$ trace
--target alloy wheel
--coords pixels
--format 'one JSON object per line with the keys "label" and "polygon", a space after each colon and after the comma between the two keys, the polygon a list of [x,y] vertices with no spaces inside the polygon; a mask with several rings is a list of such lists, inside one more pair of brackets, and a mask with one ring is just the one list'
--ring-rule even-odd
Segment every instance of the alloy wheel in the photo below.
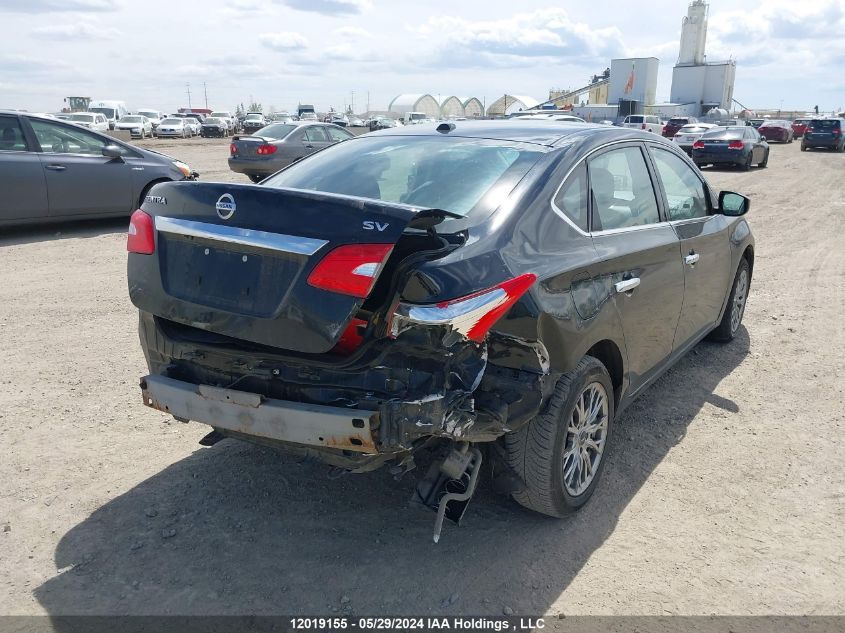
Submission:
{"label": "alloy wheel", "polygon": [[568,422],[564,446],[562,463],[564,484],[567,492],[573,496],[578,496],[585,492],[594,479],[606,445],[608,425],[608,395],[603,385],[598,382],[592,382],[585,387],[579,395]]}
{"label": "alloy wheel", "polygon": [[744,268],[740,273],[734,293],[734,297],[731,309],[731,333],[735,333],[740,325],[744,310],[747,296],[748,284],[748,272]]}

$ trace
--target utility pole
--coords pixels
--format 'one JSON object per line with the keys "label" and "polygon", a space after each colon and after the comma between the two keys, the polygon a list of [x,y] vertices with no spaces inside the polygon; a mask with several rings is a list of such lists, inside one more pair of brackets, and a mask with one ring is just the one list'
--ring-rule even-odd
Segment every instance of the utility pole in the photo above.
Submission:
{"label": "utility pole", "polygon": [[354,90],[352,90],[351,93],[351,103],[350,107],[353,115],[355,113],[354,102]]}
{"label": "utility pole", "polygon": [[370,93],[368,89],[367,94],[367,113],[371,112],[370,111]]}
{"label": "utility pole", "polygon": [[206,82],[203,82],[204,93],[205,103],[205,108],[208,109],[208,102],[207,91]]}
{"label": "utility pole", "polygon": [[189,109],[192,109],[191,98],[190,85],[189,81],[186,85],[187,94]]}

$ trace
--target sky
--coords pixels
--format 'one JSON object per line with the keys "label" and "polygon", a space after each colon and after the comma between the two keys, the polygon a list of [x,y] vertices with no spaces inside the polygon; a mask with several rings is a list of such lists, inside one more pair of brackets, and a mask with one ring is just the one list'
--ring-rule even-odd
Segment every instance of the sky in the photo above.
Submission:
{"label": "sky", "polygon": [[[547,100],[549,88],[581,88],[616,57],[653,56],[661,59],[657,101],[668,101],[672,67],[677,60],[681,23],[689,2],[682,0],[607,0],[571,2],[490,0],[211,0],[184,2],[163,0],[0,0],[0,23],[4,26],[0,54],[0,107],[57,112],[65,95],[124,100],[130,109],[149,108],[171,111],[188,104],[186,84],[190,84],[192,106],[205,107],[204,86],[211,108],[230,109],[253,98],[266,109],[293,110],[299,102],[316,104],[318,110],[342,109],[353,103],[356,111],[385,109],[398,93],[477,96],[488,104],[505,93]],[[706,56],[710,62],[730,58],[738,61],[734,97],[749,108],[807,110],[818,104],[823,112],[845,107],[845,0],[802,2],[779,0],[711,0]]]}

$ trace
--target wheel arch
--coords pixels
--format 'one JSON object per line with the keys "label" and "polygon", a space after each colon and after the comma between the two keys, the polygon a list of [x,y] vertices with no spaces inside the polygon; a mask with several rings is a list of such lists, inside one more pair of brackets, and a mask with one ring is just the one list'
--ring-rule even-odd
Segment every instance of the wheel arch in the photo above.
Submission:
{"label": "wheel arch", "polygon": [[624,358],[621,351],[616,343],[609,339],[603,339],[592,346],[587,350],[585,355],[591,356],[595,358],[604,365],[610,376],[612,385],[614,390],[614,404],[618,407],[621,397],[624,381],[625,369]]}

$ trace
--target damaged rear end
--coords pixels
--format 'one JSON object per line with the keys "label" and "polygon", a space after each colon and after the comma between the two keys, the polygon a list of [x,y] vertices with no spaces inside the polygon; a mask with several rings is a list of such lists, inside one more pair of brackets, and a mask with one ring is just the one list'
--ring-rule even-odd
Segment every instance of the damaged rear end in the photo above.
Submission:
{"label": "damaged rear end", "polygon": [[411,279],[419,283],[421,268],[458,251],[466,241],[466,233],[440,234],[435,228],[451,214],[443,211],[321,193],[266,189],[260,187],[186,183],[158,185],[150,201],[133,215],[130,231],[128,272],[130,297],[140,311],[140,333],[150,372],[142,381],[144,403],[181,419],[203,422],[221,433],[317,456],[335,466],[362,471],[407,454],[435,438],[473,442],[493,440],[507,430],[507,403],[501,400],[507,376],[501,376],[494,389],[481,389],[488,364],[487,332],[528,290],[536,278],[527,273],[449,301],[421,304],[404,301],[401,292]]}

